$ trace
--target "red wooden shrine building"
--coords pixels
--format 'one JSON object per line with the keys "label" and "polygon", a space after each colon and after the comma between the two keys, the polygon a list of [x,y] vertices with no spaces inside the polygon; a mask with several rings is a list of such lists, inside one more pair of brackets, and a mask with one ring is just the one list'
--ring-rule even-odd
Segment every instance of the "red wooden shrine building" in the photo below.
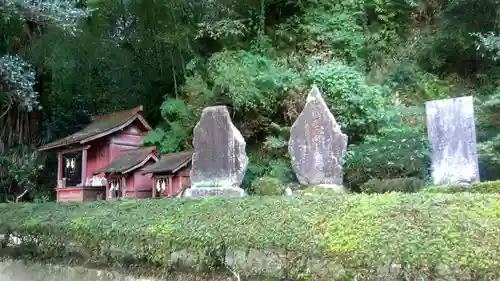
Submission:
{"label": "red wooden shrine building", "polygon": [[[57,201],[78,201],[83,202],[121,197],[138,198],[147,198],[157,195],[153,186],[155,182],[151,175],[141,170],[159,161],[156,155],[156,147],[141,147],[141,137],[148,133],[152,128],[141,114],[144,107],[140,106],[135,108],[101,116],[92,117],[92,122],[83,129],[71,135],[40,147],[39,151],[56,150],[58,157],[57,184],[56,189]],[[184,170],[181,168],[171,172],[171,183],[175,183],[180,176]],[[169,195],[164,189],[160,194]],[[176,191],[168,186],[167,190]]]}
{"label": "red wooden shrine building", "polygon": [[143,169],[143,173],[151,173],[153,178],[153,197],[175,196],[185,188],[190,188],[190,174],[192,155],[192,151],[186,151],[182,152],[162,155],[160,160],[156,163],[146,167]]}

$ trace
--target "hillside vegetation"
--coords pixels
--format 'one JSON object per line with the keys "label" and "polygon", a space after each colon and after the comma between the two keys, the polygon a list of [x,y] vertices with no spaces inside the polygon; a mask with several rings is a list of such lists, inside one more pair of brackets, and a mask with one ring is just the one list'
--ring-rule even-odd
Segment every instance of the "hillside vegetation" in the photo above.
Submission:
{"label": "hillside vegetation", "polygon": [[481,178],[487,180],[500,178],[499,133],[500,92],[498,86],[500,65],[497,61],[500,51],[498,15],[500,4],[492,0],[258,0],[222,0],[210,1],[174,0],[144,1],[140,0],[114,1],[87,0],[54,4],[41,0],[30,6],[27,2],[10,0],[0,3],[0,83],[0,157],[9,169],[2,169],[0,176],[1,200],[13,200],[28,188],[29,192],[25,199],[46,199],[55,179],[53,157],[49,155],[44,167],[38,166],[37,157],[26,157],[33,146],[62,137],[79,129],[89,121],[87,117],[144,104],[147,118],[157,128],[144,139],[146,143],[158,145],[162,152],[172,152],[191,147],[192,129],[205,105],[225,104],[230,108],[235,123],[247,141],[251,161],[244,185],[251,191],[251,181],[262,176],[277,178],[284,182],[295,182],[286,148],[289,128],[303,107],[307,93],[313,83],[318,85],[337,119],[349,137],[350,146],[345,161],[345,184],[355,190],[371,178],[417,177],[424,180],[428,179],[429,155],[422,105],[428,100],[472,94],[476,100],[477,132],[481,165]]}

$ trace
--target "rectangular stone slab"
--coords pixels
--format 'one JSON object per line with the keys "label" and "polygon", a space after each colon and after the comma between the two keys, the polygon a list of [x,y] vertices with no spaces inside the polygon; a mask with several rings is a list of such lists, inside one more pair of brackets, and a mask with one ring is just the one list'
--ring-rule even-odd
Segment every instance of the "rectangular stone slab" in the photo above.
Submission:
{"label": "rectangular stone slab", "polygon": [[425,103],[427,122],[428,136],[432,151],[432,177],[435,185],[466,181],[467,182],[479,181],[479,176],[478,159],[476,145],[476,137],[473,98],[470,96],[465,97],[439,100],[430,101]]}

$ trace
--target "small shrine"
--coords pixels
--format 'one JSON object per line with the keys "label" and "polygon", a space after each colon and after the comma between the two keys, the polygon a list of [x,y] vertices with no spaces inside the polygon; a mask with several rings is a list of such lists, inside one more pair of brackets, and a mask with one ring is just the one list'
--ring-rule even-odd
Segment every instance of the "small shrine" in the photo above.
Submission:
{"label": "small shrine", "polygon": [[191,187],[190,179],[190,175],[192,155],[192,151],[185,151],[183,152],[173,153],[162,155],[159,161],[146,167],[141,171],[144,173],[152,174],[153,184],[153,190],[152,197],[159,197],[176,196],[183,190]]}
{"label": "small shrine", "polygon": [[99,174],[104,173],[107,185],[106,186],[106,199],[127,197],[132,198],[148,198],[152,197],[152,187],[151,178],[145,175],[139,170],[144,167],[155,163],[160,159],[155,155],[156,147],[143,147],[140,148],[122,151],[110,164],[94,172],[94,174]]}

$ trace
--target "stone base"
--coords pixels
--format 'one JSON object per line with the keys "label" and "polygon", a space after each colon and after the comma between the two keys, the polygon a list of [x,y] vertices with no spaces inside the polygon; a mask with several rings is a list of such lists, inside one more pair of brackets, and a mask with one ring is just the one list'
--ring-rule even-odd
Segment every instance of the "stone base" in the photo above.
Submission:
{"label": "stone base", "polygon": [[347,189],[343,186],[342,185],[328,184],[321,184],[317,186],[319,187],[331,189],[337,192],[342,193],[347,193]]}
{"label": "stone base", "polygon": [[465,182],[453,182],[448,184],[447,185],[447,186],[451,186],[457,188],[468,189],[472,189],[472,187],[473,187],[471,183]]}
{"label": "stone base", "polygon": [[470,183],[474,182],[479,181],[479,173],[477,169],[477,164],[467,163],[467,159],[465,164],[460,164],[450,163],[442,161],[438,164],[434,165],[431,174],[433,181],[433,185],[440,185],[462,183]]}
{"label": "stone base", "polygon": [[183,197],[194,197],[192,198],[207,196],[213,196],[236,197],[241,197],[246,195],[246,193],[243,189],[236,187],[197,187],[195,188],[190,188],[185,190],[183,194]]}

